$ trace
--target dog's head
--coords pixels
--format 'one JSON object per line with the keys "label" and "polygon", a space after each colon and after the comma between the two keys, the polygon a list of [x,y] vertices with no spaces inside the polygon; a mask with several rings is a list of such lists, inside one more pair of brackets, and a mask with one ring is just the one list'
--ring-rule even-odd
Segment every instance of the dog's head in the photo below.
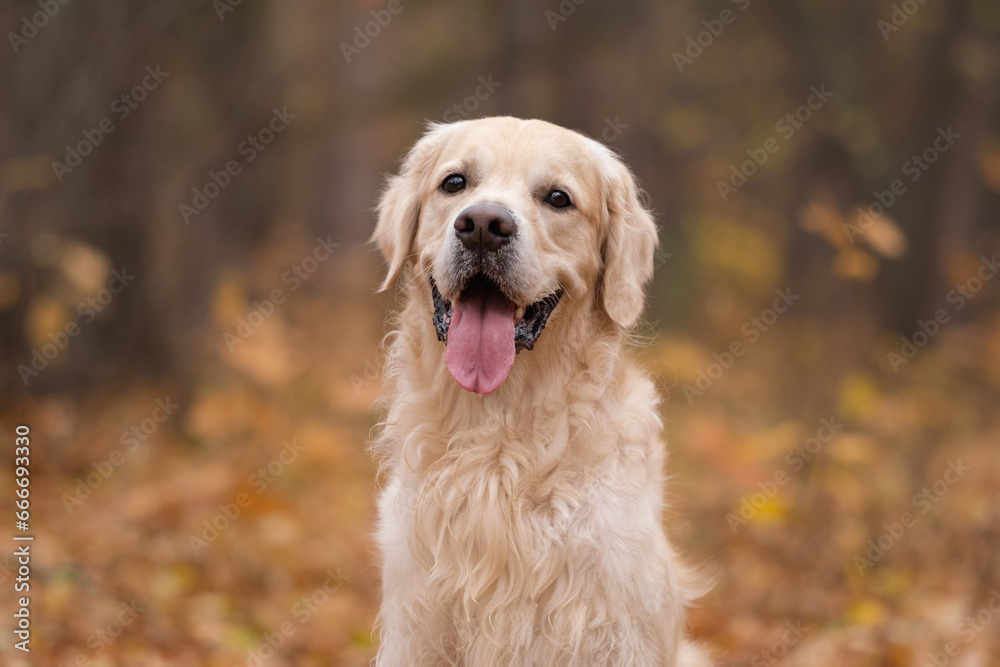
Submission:
{"label": "dog's head", "polygon": [[644,303],[644,283],[651,277],[658,230],[639,198],[632,174],[610,150],[592,139],[543,121],[508,118],[488,118],[430,127],[405,158],[399,174],[392,177],[378,207],[379,217],[373,238],[390,265],[382,290],[394,284],[409,264],[411,280],[427,281],[431,297],[426,305],[441,340],[447,345],[446,364],[455,379],[464,389],[486,395],[498,388],[508,375],[517,351],[532,348],[553,311],[565,302],[604,313],[617,327],[628,328],[637,321]]}

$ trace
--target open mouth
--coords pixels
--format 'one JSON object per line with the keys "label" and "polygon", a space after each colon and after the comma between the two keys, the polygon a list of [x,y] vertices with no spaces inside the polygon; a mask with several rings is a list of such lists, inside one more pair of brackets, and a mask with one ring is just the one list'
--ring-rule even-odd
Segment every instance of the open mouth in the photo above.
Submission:
{"label": "open mouth", "polygon": [[447,345],[446,360],[449,370],[461,387],[484,395],[496,390],[505,379],[513,363],[514,355],[524,349],[532,349],[564,292],[560,289],[527,307],[520,307],[509,299],[494,281],[480,273],[472,277],[462,289],[454,305],[441,295],[432,278],[431,283],[434,306],[433,320],[438,338]]}

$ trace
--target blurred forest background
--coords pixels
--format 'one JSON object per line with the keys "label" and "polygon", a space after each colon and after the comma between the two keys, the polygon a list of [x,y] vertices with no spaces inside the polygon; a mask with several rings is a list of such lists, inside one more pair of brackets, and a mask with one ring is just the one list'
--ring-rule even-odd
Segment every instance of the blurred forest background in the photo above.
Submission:
{"label": "blurred forest background", "polygon": [[373,542],[375,468],[365,452],[379,388],[379,346],[394,297],[374,294],[383,267],[366,242],[379,189],[426,122],[503,114],[547,119],[607,142],[632,166],[659,218],[662,245],[638,358],[661,383],[671,455],[674,543],[717,581],[690,617],[690,630],[727,665],[997,665],[1000,651],[1000,270],[1000,5],[994,0],[814,0],[413,2],[34,0],[3,3],[0,78],[0,420],[3,436],[2,506],[14,511],[14,427],[31,426],[32,653],[13,650],[14,548],[0,552],[0,661],[8,665],[360,665],[373,656],[380,580]]}

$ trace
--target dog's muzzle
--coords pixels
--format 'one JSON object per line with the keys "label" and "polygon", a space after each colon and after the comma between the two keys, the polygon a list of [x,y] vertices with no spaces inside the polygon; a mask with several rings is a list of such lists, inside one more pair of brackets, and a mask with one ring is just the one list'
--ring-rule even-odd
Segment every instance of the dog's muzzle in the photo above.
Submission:
{"label": "dog's muzzle", "polygon": [[519,228],[515,215],[508,209],[495,204],[479,203],[468,207],[458,214],[453,225],[455,245],[453,249],[451,283],[458,287],[454,303],[444,298],[431,278],[434,307],[433,320],[438,338],[446,344],[446,365],[458,384],[465,389],[480,394],[487,394],[496,390],[508,375],[517,353],[523,349],[532,349],[562,294],[562,289],[528,306],[518,306],[518,300],[510,298],[509,268],[514,259]]}

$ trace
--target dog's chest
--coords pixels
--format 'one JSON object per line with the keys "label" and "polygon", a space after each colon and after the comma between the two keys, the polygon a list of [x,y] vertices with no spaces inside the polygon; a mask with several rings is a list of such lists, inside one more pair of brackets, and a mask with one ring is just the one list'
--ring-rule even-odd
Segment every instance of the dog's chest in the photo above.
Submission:
{"label": "dog's chest", "polygon": [[454,590],[457,583],[463,591],[460,597],[472,604],[499,598],[519,598],[519,604],[543,601],[560,576],[564,576],[574,558],[581,558],[581,545],[599,544],[601,535],[618,520],[601,516],[614,510],[595,501],[596,482],[573,470],[556,470],[537,477],[524,474],[514,461],[499,457],[494,464],[469,469],[458,466],[440,469],[421,481],[411,477],[412,491],[405,494],[412,502],[412,511],[403,510],[397,518],[430,589]]}

